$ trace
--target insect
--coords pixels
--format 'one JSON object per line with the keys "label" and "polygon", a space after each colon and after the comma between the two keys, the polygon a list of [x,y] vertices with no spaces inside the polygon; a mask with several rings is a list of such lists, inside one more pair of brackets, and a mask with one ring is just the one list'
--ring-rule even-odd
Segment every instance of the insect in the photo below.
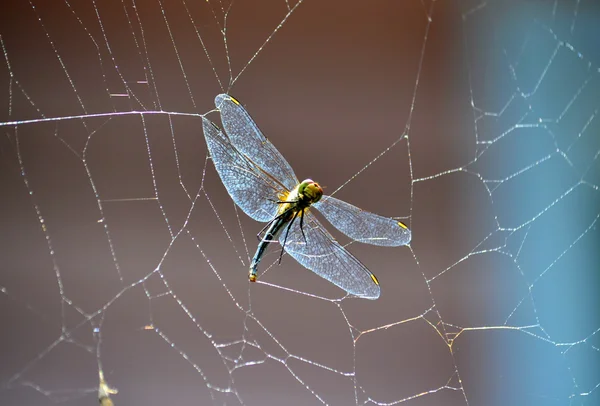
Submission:
{"label": "insect", "polygon": [[349,293],[362,298],[376,299],[381,295],[378,279],[363,264],[333,238],[310,210],[317,209],[334,227],[355,241],[382,246],[399,246],[408,244],[411,239],[411,232],[405,224],[397,220],[371,213],[331,196],[323,195],[323,190],[318,183],[310,179],[300,182],[288,162],[275,147],[261,132],[248,113],[236,99],[226,94],[220,94],[215,99],[215,104],[220,112],[225,134],[213,123],[203,116],[203,129],[210,155],[222,182],[234,202],[249,216],[255,220],[268,223],[258,235],[259,245],[249,267],[249,281],[257,281],[257,268],[269,244],[278,240],[282,247],[279,262],[284,250],[303,266]]}

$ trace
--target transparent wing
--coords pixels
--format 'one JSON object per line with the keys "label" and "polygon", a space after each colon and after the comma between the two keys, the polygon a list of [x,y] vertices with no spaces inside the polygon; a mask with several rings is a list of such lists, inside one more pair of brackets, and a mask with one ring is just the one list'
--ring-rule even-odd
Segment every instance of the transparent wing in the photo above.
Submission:
{"label": "transparent wing", "polygon": [[[333,238],[310,212],[304,214],[303,235],[300,226],[300,221],[296,218],[291,227],[285,245],[286,252],[299,262],[303,266],[349,293],[363,298],[376,299],[380,296],[380,288],[373,274],[357,259],[337,242]],[[283,245],[287,227],[282,230],[279,240]]]}
{"label": "transparent wing", "polygon": [[275,147],[261,132],[246,110],[241,105],[237,100],[226,94],[221,94],[215,97],[215,105],[220,110],[222,122],[225,132],[236,149],[244,154],[265,171],[273,176],[291,191],[299,182],[293,170],[289,164],[281,154]]}
{"label": "transparent wing", "polygon": [[359,242],[382,246],[399,246],[408,244],[411,240],[411,232],[404,224],[396,220],[368,212],[343,201],[330,196],[323,196],[320,201],[312,205],[319,210],[328,221],[336,228],[349,237]]}
{"label": "transparent wing", "polygon": [[250,160],[235,149],[231,143],[214,123],[203,117],[203,128],[206,141],[211,158],[224,186],[236,204],[249,216],[258,221],[264,222],[272,220],[277,214],[278,206],[275,202],[282,191],[282,187],[271,178],[258,169]]}

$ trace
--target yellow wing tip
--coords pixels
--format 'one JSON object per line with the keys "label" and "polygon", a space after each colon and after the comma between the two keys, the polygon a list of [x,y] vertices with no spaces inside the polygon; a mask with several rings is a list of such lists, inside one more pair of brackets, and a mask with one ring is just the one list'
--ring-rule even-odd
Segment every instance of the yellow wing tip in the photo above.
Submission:
{"label": "yellow wing tip", "polygon": [[400,227],[404,229],[408,229],[408,227],[403,223],[399,221],[397,223]]}
{"label": "yellow wing tip", "polygon": [[379,286],[380,285],[378,280],[376,276],[375,275],[371,273],[371,275],[370,273],[371,278],[375,284]]}

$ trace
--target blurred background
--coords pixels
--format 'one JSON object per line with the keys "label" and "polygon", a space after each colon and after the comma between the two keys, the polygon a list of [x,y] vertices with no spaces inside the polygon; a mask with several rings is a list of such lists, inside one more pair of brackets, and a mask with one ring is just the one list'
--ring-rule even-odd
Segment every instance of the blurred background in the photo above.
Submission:
{"label": "blurred background", "polygon": [[[591,405],[600,404],[599,280],[600,152],[600,8],[593,0],[553,1],[246,1],[126,1],[118,2],[7,2],[0,17],[0,254],[0,405],[84,405],[97,403],[100,370],[119,394],[111,395],[115,405],[314,405],[384,404],[437,405]],[[255,235],[262,227],[234,207],[207,156],[200,114],[218,122],[212,99],[225,91],[240,99],[264,133],[287,158],[300,179],[312,177],[337,197],[380,215],[402,218],[412,229],[411,247],[385,248],[352,243],[347,248],[379,277],[383,295],[375,301],[344,297],[343,292],[286,257],[277,267],[278,249],[272,249],[262,263],[258,284],[248,284],[246,267],[257,246]],[[333,232],[344,244],[352,242]]]}

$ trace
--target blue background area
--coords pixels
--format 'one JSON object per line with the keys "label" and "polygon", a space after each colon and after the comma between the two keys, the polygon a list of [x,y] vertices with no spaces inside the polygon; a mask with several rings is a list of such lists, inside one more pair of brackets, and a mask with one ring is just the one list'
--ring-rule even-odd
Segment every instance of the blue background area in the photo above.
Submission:
{"label": "blue background area", "polygon": [[[529,290],[508,324],[530,323],[536,327],[527,330],[537,339],[506,333],[495,338],[498,351],[493,352],[499,367],[498,396],[492,404],[555,405],[591,405],[600,403],[598,387],[600,361],[598,327],[600,312],[598,289],[600,285],[600,229],[599,225],[600,133],[600,22],[596,6],[589,2],[529,2],[493,4],[480,12],[493,14],[488,64],[485,70],[488,98],[483,103],[505,103],[507,93],[514,97],[495,121],[509,130],[491,145],[483,145],[483,159],[496,148],[501,157],[493,166],[482,164],[492,173],[516,173],[515,169],[528,168],[523,172],[499,184],[491,193],[500,227],[517,228],[507,239],[507,251],[515,260]],[[503,74],[510,76],[504,82],[496,80]],[[495,71],[494,63],[502,66]]]}

